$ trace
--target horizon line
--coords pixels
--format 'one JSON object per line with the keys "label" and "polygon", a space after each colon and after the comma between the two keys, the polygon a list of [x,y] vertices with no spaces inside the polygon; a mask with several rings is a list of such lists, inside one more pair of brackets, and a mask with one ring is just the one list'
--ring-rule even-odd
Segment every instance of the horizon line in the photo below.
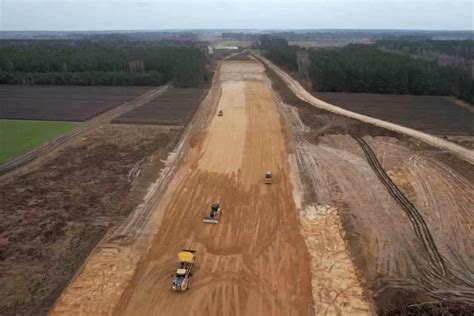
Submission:
{"label": "horizon line", "polygon": [[470,29],[431,29],[387,28],[313,28],[284,28],[282,27],[268,28],[201,28],[168,28],[146,29],[92,29],[68,30],[44,29],[40,30],[26,29],[20,29],[0,30],[0,33],[5,32],[82,32],[155,32],[178,31],[226,31],[230,30],[239,31],[283,31],[287,30],[292,31],[389,31],[436,32],[469,32],[474,33],[474,30]]}

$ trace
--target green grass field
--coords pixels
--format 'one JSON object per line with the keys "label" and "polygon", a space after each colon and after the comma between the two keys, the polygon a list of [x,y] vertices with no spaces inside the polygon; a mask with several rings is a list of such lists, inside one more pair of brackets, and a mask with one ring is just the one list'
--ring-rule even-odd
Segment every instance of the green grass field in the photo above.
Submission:
{"label": "green grass field", "polygon": [[44,143],[59,135],[69,131],[76,127],[81,123],[65,122],[41,121],[19,120],[0,120],[0,164],[4,163]]}

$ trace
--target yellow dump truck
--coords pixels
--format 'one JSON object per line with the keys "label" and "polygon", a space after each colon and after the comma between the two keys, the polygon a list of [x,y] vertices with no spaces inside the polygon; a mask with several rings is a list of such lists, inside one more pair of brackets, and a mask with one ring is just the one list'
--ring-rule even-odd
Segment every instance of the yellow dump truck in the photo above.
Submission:
{"label": "yellow dump truck", "polygon": [[178,255],[178,267],[175,274],[173,276],[172,289],[176,291],[185,291],[189,288],[190,279],[192,276],[195,269],[196,255],[196,251],[192,250],[185,250],[187,249],[181,251]]}

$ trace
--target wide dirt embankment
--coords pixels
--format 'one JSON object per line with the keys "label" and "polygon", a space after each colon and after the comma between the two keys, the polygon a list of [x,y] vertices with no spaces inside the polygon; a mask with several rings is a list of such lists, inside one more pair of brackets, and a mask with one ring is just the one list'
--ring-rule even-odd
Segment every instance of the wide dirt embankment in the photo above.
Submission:
{"label": "wide dirt embankment", "polygon": [[[224,117],[215,117],[207,130],[197,137],[190,155],[169,188],[167,202],[163,206],[164,218],[148,254],[142,263],[116,309],[116,313],[125,315],[142,314],[159,314],[164,315],[179,314],[244,315],[271,314],[275,315],[310,314],[312,307],[308,254],[300,230],[295,206],[292,195],[292,187],[282,123],[269,88],[263,81],[263,67],[257,62],[223,62],[221,72],[221,83],[222,95],[216,108],[224,110]],[[199,269],[193,278],[190,291],[178,294],[172,291],[170,274],[175,270],[177,253],[184,248],[197,250]],[[202,224],[202,217],[207,213],[212,202],[220,202],[224,211],[218,226]],[[275,175],[273,186],[263,185],[263,175],[269,168]]]}

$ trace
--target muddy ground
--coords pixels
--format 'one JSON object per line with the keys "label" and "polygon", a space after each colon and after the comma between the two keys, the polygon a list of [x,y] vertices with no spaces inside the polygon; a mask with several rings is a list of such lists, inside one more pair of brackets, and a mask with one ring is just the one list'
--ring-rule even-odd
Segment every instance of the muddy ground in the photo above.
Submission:
{"label": "muddy ground", "polygon": [[0,288],[0,315],[24,314],[29,315],[41,315],[47,312],[94,246],[111,226],[125,216],[141,202],[148,186],[156,177],[163,164],[160,159],[165,159],[177,140],[180,130],[156,126],[112,125],[103,126],[89,133],[77,144],[60,152],[56,157],[28,173],[0,184],[1,197],[0,206]]}
{"label": "muddy ground", "polygon": [[[474,238],[472,217],[474,169],[472,165],[438,149],[403,135],[318,109],[298,99],[274,73],[266,69],[280,98],[287,104],[284,108],[288,121],[300,122],[302,126],[290,126],[297,133],[302,133],[304,139],[299,142],[306,160],[310,161],[310,167],[303,177],[306,189],[305,204],[335,208],[346,231],[344,237],[352,254],[352,259],[363,277],[365,284],[370,290],[379,314],[402,314],[406,311],[412,312],[433,311],[439,312],[448,310],[465,314],[473,311],[474,293],[473,281],[474,261],[474,249],[471,242]],[[362,137],[372,148],[387,173],[418,210],[426,222],[435,244],[447,267],[446,275],[437,275],[428,264],[429,259],[410,221],[400,206],[387,191],[368,164],[365,156],[352,135]],[[315,184],[312,190],[310,181]]]}
{"label": "muddy ground", "polygon": [[111,109],[123,103],[133,99],[153,89],[153,87],[92,87],[70,86],[44,86],[4,85],[0,87],[0,118],[11,119],[47,120],[70,121],[84,121],[91,118],[96,115]]}

